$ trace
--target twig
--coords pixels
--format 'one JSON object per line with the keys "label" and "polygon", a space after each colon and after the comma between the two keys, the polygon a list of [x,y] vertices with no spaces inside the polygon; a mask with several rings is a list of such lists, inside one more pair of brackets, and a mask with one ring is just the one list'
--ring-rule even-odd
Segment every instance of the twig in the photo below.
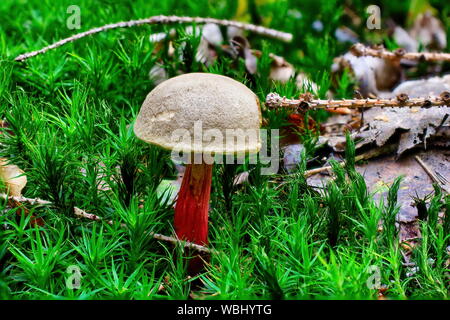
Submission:
{"label": "twig", "polygon": [[[169,242],[175,245],[179,245],[181,244],[186,248],[192,249],[198,251],[198,252],[211,253],[211,249],[197,244],[185,241],[182,241],[174,237],[167,236],[160,234],[151,232],[150,234],[154,239]],[[46,206],[53,205],[53,203],[49,201],[36,198],[28,198],[21,196],[9,196],[3,193],[0,193],[0,198],[9,200],[13,200],[20,203],[27,203],[31,205],[39,205]],[[78,217],[84,218],[95,221],[104,221],[111,225],[114,223],[112,220],[105,220],[98,216],[97,215],[88,213],[80,208],[74,207],[74,214]],[[126,227],[125,223],[120,225],[123,227]]]}
{"label": "twig", "polygon": [[448,193],[448,191],[446,187],[446,183],[443,183],[439,178],[429,167],[417,154],[414,158],[434,182],[440,186],[440,187],[443,191]]}
{"label": "twig", "polygon": [[[355,156],[355,161],[357,162],[359,161],[371,159],[379,156],[385,154],[389,153],[395,150],[397,146],[396,144],[388,144],[378,148],[374,149],[357,156]],[[318,168],[317,168],[305,171],[304,175],[305,177],[309,177],[315,174],[325,171],[331,170],[333,166],[326,166]],[[346,163],[345,161],[340,161],[338,164],[342,167],[344,167]]]}
{"label": "twig", "polygon": [[17,61],[23,61],[31,57],[44,53],[49,50],[54,49],[63,45],[93,34],[113,29],[131,27],[143,25],[156,24],[187,23],[191,23],[204,24],[211,23],[226,26],[230,26],[256,33],[265,36],[277,39],[286,42],[290,42],[293,38],[292,34],[260,26],[234,21],[200,17],[184,17],[159,15],[143,19],[114,23],[91,29],[87,31],[79,33],[67,38],[63,39],[41,49],[20,55],[14,59]]}
{"label": "twig", "polygon": [[175,245],[178,245],[183,244],[184,247],[187,248],[195,250],[199,252],[207,253],[211,253],[213,251],[212,250],[206,247],[190,242],[186,241],[182,241],[177,238],[163,235],[162,234],[152,233],[152,237],[158,240],[169,242]]}
{"label": "twig", "polygon": [[435,106],[440,107],[450,105],[450,92],[443,92],[439,97],[429,98],[410,98],[405,94],[399,94],[396,98],[390,99],[353,99],[335,100],[313,99],[311,94],[304,94],[298,99],[288,99],[276,93],[270,93],[267,95],[265,105],[270,108],[274,108],[283,107],[297,109],[297,111],[311,109],[332,109],[345,107],[350,109],[361,108],[388,107],[426,107],[424,108]]}
{"label": "twig", "polygon": [[31,205],[40,205],[44,206],[47,205],[52,205],[52,202],[45,200],[44,200],[37,198],[28,198],[21,196],[10,196],[6,194],[2,193],[0,193],[0,198],[8,200],[13,200],[20,203],[27,203]]}
{"label": "twig", "polygon": [[356,56],[369,56],[381,58],[383,59],[397,61],[402,59],[411,60],[421,60],[430,62],[443,61],[450,61],[450,53],[430,52],[407,52],[403,49],[398,49],[392,52],[387,50],[383,47],[373,48],[367,47],[360,43],[351,46],[353,47],[349,50]]}
{"label": "twig", "polygon": [[[332,168],[332,166],[323,166],[323,167],[311,169],[304,172],[304,177],[307,178],[316,174],[319,173],[333,169]],[[343,161],[338,164],[342,167],[345,166],[345,161]]]}
{"label": "twig", "polygon": [[[394,142],[391,144],[387,144],[379,148],[373,149],[355,157],[355,161],[367,160],[373,158],[377,157],[381,155],[389,153],[395,150],[397,146]],[[325,166],[317,168],[311,169],[304,172],[303,175],[306,179],[316,174],[326,171],[332,170],[332,166]],[[298,175],[298,173],[294,173],[281,176],[281,178],[290,177],[294,177]],[[344,167],[346,163],[345,161],[341,161],[337,163],[340,167]],[[285,184],[285,181],[280,182],[279,181],[272,181],[280,185]]]}
{"label": "twig", "polygon": [[[185,248],[189,248],[201,252],[210,253],[211,251],[210,249],[200,245],[190,242],[182,241],[177,238],[151,232],[150,235],[154,238],[158,240],[167,241],[165,242],[170,242],[175,245],[183,243]],[[104,221],[111,225],[115,223],[111,220],[104,220],[100,217],[96,215],[88,213],[85,211],[76,207],[75,206],[74,211],[76,216],[96,221]],[[121,227],[126,227],[126,224],[121,223]]]}
{"label": "twig", "polygon": [[424,170],[430,177],[434,182],[440,184],[440,182],[436,176],[421,158],[417,155],[414,158],[420,165]]}

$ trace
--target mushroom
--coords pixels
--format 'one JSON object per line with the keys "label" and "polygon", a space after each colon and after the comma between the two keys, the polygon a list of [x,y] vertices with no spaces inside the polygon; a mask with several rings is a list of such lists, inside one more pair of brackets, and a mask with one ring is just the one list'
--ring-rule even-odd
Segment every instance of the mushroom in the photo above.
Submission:
{"label": "mushroom", "polygon": [[[172,155],[182,153],[188,156],[186,169],[175,206],[174,229],[179,239],[202,245],[208,244],[208,214],[211,186],[213,162],[216,155],[232,155],[258,152],[261,146],[259,130],[262,120],[258,97],[243,84],[225,76],[206,73],[189,73],[166,80],[154,88],[147,96],[140,110],[134,126],[134,131],[137,137],[145,142],[157,145],[172,151]],[[243,139],[241,135],[253,131],[253,140],[250,135]],[[183,141],[179,141],[179,133],[183,133]]]}

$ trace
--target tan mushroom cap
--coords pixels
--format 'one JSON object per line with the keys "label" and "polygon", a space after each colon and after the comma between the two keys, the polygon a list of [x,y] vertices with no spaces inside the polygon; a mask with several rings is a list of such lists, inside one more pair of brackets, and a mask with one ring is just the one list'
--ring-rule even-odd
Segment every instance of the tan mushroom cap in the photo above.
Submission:
{"label": "tan mushroom cap", "polygon": [[225,76],[207,73],[189,73],[172,78],[161,83],[148,94],[141,108],[134,126],[134,132],[139,139],[172,150],[196,153],[219,153],[224,154],[247,153],[257,153],[261,147],[261,142],[259,129],[262,119],[258,98],[251,90],[241,83]]}

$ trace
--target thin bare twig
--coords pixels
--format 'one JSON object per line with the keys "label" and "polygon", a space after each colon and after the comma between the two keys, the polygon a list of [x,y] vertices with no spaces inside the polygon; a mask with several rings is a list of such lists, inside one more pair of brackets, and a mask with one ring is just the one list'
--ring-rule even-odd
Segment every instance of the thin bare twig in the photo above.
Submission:
{"label": "thin bare twig", "polygon": [[[367,151],[367,152],[357,156],[355,156],[355,161],[368,160],[372,158],[374,158],[384,154],[389,153],[395,150],[397,146],[396,144],[387,144],[383,146],[382,147]],[[325,166],[323,167],[317,168],[305,171],[303,175],[307,178],[318,173],[324,172],[332,169],[332,166]],[[338,166],[344,167],[346,163],[345,161],[340,161]]]}
{"label": "thin bare twig", "polygon": [[2,193],[0,193],[0,198],[8,200],[13,200],[20,203],[27,203],[31,205],[39,205],[43,206],[52,205],[52,202],[45,200],[44,200],[37,198],[28,198],[21,196],[10,196],[6,194]]}
{"label": "thin bare twig", "polygon": [[371,48],[359,43],[352,46],[350,50],[355,56],[369,56],[381,58],[383,59],[397,61],[402,59],[409,60],[421,60],[430,62],[445,61],[450,61],[450,53],[430,52],[407,52],[403,49],[398,49],[392,52],[387,50],[383,47]]}
{"label": "thin bare twig", "polygon": [[[200,252],[207,253],[211,253],[211,249],[197,244],[186,241],[182,241],[177,238],[151,232],[150,234],[154,239],[162,241],[169,242],[175,245],[182,245],[186,248],[192,249]],[[32,205],[50,206],[54,204],[49,201],[36,198],[28,198],[21,196],[9,196],[3,193],[0,193],[0,198],[9,200],[13,200],[19,203],[26,203]],[[88,213],[80,208],[74,207],[74,215],[81,218],[84,218],[95,221],[104,221],[111,225],[114,223],[112,220],[105,220],[98,216],[97,215]],[[123,227],[126,227],[125,223],[120,225]]]}
{"label": "thin bare twig", "polygon": [[434,182],[439,185],[442,190],[447,193],[449,192],[447,189],[447,183],[446,185],[445,181],[441,181],[441,180],[417,154],[414,158]]}
{"label": "thin bare twig", "polygon": [[270,93],[267,95],[265,105],[270,108],[274,108],[283,107],[296,109],[300,111],[310,109],[327,109],[331,110],[337,108],[343,108],[343,107],[352,109],[359,108],[390,107],[430,107],[435,106],[440,107],[450,105],[450,92],[443,92],[439,97],[431,98],[410,98],[405,94],[399,94],[396,98],[390,99],[353,99],[335,100],[313,99],[311,94],[304,94],[298,99],[288,99],[276,93]]}
{"label": "thin bare twig", "polygon": [[[355,157],[355,161],[368,160],[379,156],[385,154],[389,153],[395,150],[397,145],[393,143],[391,144],[387,144],[383,146],[366,152],[362,154]],[[303,173],[304,178],[308,178],[316,174],[331,170],[334,168],[331,166],[325,166],[308,170]],[[293,173],[291,174],[283,175],[282,178],[291,177],[296,177],[300,173]],[[272,182],[278,183],[280,186],[286,183],[286,180],[282,181],[278,180]],[[345,160],[337,163],[340,167],[344,167],[346,164]]]}
{"label": "thin bare twig", "polygon": [[[189,248],[201,252],[210,253],[211,251],[210,249],[200,245],[186,241],[182,241],[177,238],[151,232],[150,235],[155,239],[164,241],[169,242],[175,245],[183,244],[185,248]],[[74,211],[76,216],[96,221],[104,221],[111,225],[114,223],[112,220],[104,220],[100,217],[96,215],[88,213],[85,211],[76,207],[75,206]],[[121,223],[121,227],[126,227],[126,224]]]}
{"label": "thin bare twig", "polygon": [[22,54],[15,58],[16,61],[23,61],[29,58],[46,52],[49,50],[57,48],[63,45],[93,34],[113,29],[131,27],[143,25],[156,24],[190,23],[204,24],[211,23],[226,26],[230,26],[256,33],[265,36],[277,39],[286,42],[290,42],[293,38],[292,34],[260,26],[234,21],[200,17],[184,17],[159,15],[143,19],[114,23],[91,29],[87,31],[79,33],[67,38],[58,41],[50,45],[38,50]]}

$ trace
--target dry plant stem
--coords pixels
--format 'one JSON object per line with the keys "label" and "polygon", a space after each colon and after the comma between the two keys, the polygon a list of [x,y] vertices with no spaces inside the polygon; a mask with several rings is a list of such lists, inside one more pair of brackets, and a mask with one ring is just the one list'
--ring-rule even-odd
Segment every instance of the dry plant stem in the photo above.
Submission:
{"label": "dry plant stem", "polygon": [[21,196],[10,196],[6,194],[2,193],[0,193],[0,198],[8,200],[13,200],[20,203],[27,203],[31,205],[42,205],[40,206],[52,205],[52,202],[45,200],[44,200],[37,198],[28,198]]}
{"label": "dry plant stem", "polygon": [[[149,233],[154,239],[172,243],[172,244],[177,245],[181,244],[186,248],[205,253],[211,253],[211,250],[203,246],[193,243],[180,240],[174,237],[171,237],[160,234],[154,233]],[[13,200],[20,203],[27,203],[31,205],[35,205],[48,206],[54,204],[49,201],[36,198],[28,198],[21,196],[9,196],[3,193],[0,193],[0,198],[9,200]],[[93,214],[88,213],[80,208],[74,207],[74,213],[77,217],[84,218],[95,221],[105,221],[100,217]],[[107,220],[105,222],[111,225],[114,223],[112,220]],[[123,227],[126,227],[125,223],[120,225]]]}
{"label": "dry plant stem", "polygon": [[351,52],[356,56],[370,56],[379,58],[389,60],[397,61],[402,59],[411,60],[421,60],[430,62],[445,61],[450,61],[450,53],[430,52],[407,52],[402,49],[398,49],[393,52],[387,50],[383,48],[373,48],[367,47],[360,43],[355,45],[351,48]]}
{"label": "dry plant stem", "polygon": [[[389,144],[373,150],[371,150],[363,154],[359,155],[355,157],[355,161],[367,160],[381,155],[389,153],[395,150],[397,146],[395,145],[397,144]],[[323,167],[317,168],[305,171],[303,175],[307,178],[318,173],[324,172],[332,169],[332,166],[325,166]],[[345,161],[338,162],[341,167],[345,167]]]}
{"label": "dry plant stem", "polygon": [[46,52],[49,50],[57,48],[65,44],[93,34],[113,29],[131,27],[143,25],[160,24],[185,23],[192,23],[203,24],[212,23],[224,26],[231,26],[283,41],[288,42],[292,41],[292,34],[283,32],[276,30],[255,25],[234,21],[200,17],[184,17],[159,15],[143,19],[114,23],[91,29],[61,40],[54,43],[41,49],[20,55],[14,59],[17,61],[23,61],[29,58]]}
{"label": "dry plant stem", "polygon": [[435,183],[440,184],[440,182],[436,176],[431,170],[424,162],[420,157],[416,155],[414,158]]}
{"label": "dry plant stem", "polygon": [[276,93],[271,93],[266,96],[266,106],[270,108],[277,108],[281,107],[301,110],[314,109],[323,109],[328,110],[345,107],[352,109],[366,108],[383,107],[430,107],[435,106],[440,107],[450,105],[447,92],[442,92],[441,97],[431,98],[408,98],[403,95],[401,97],[390,99],[354,99],[334,100],[312,99],[308,100],[300,98],[301,99],[287,99],[286,97],[282,97]]}
{"label": "dry plant stem", "polygon": [[448,193],[448,191],[445,187],[445,186],[432,170],[429,167],[417,154],[414,158],[429,176],[444,192]]}

